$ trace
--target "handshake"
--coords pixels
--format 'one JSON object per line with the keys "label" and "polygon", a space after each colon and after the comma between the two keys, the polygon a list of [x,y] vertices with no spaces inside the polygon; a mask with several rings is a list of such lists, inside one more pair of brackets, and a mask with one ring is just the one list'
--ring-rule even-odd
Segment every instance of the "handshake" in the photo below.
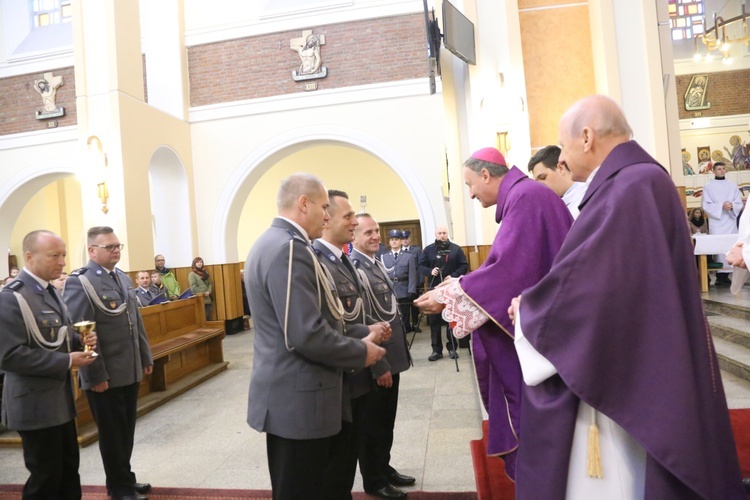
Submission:
{"label": "handshake", "polygon": [[390,340],[392,330],[389,323],[385,322],[379,322],[368,326],[370,332],[363,340],[367,347],[367,355],[366,366],[370,366],[377,362],[385,355],[386,351],[377,344]]}

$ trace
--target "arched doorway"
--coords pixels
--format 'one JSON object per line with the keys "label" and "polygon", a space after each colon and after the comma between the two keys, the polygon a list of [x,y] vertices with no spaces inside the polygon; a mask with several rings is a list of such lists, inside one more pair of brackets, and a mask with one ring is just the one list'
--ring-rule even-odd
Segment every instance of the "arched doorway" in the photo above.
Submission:
{"label": "arched doorway", "polygon": [[149,165],[149,187],[152,219],[152,227],[154,247],[154,253],[166,255],[168,267],[181,266],[189,266],[192,261],[192,241],[190,200],[187,176],[182,162],[174,150],[168,147],[159,147],[152,156]]}
{"label": "arched doorway", "polygon": [[[358,149],[376,158],[391,169],[405,186],[408,193],[416,205],[423,232],[432,232],[435,226],[435,217],[424,185],[418,177],[415,170],[407,159],[400,153],[382,141],[356,130],[338,126],[311,126],[292,130],[265,143],[250,153],[238,167],[225,186],[216,210],[212,235],[214,259],[229,262],[237,262],[241,257],[238,252],[237,236],[242,210],[246,200],[253,188],[267,171],[290,154],[296,153],[313,146],[326,145],[337,145]],[[355,207],[360,204],[355,199],[353,203]]]}

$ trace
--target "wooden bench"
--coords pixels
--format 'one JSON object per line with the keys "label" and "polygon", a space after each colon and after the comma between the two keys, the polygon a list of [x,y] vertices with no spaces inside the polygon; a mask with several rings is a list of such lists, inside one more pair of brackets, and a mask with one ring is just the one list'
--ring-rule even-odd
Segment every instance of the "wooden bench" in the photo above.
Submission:
{"label": "wooden bench", "polygon": [[[142,308],[141,313],[149,340],[154,362],[153,373],[143,377],[139,388],[137,416],[143,415],[226,369],[228,364],[223,358],[222,342],[225,336],[223,321],[207,322],[205,318],[205,310],[202,296]],[[78,412],[77,422],[79,443],[84,446],[98,440],[98,430],[93,420],[84,391],[78,387],[77,374],[74,369],[76,407]],[[0,446],[20,446],[20,438],[17,433],[8,431],[0,435]]]}

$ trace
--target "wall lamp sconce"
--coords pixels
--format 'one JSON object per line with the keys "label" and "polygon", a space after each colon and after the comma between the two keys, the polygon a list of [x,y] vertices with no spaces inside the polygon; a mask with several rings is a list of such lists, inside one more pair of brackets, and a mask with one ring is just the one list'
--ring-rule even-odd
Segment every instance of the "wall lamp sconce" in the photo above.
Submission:
{"label": "wall lamp sconce", "polygon": [[[91,154],[90,159],[92,177],[95,179],[104,177],[105,173],[104,168],[108,167],[108,161],[106,153],[104,153],[101,140],[97,136],[93,135],[88,137],[87,142],[87,147]],[[102,205],[101,209],[104,214],[108,213],[107,201],[109,196],[105,180],[97,183],[97,195]]]}
{"label": "wall lamp sconce", "polygon": [[[715,13],[713,15],[713,26],[707,29],[703,20],[703,33],[694,37],[695,52],[694,59],[697,63],[702,60],[711,61],[714,57],[713,51],[719,50],[723,63],[727,64],[731,64],[733,60],[731,56],[731,44],[736,43],[743,43],[747,46],[750,41],[750,34],[748,34],[747,23],[748,14],[745,11],[745,6],[743,3],[742,8],[742,14],[726,21]],[[736,23],[741,23],[741,35],[731,39],[726,33],[726,27]],[[706,48],[706,52],[705,56],[701,56],[698,44],[699,40]]]}
{"label": "wall lamp sconce", "polygon": [[108,190],[105,181],[97,184],[97,193],[102,205],[101,209],[104,214],[108,213],[107,201],[108,199]]}

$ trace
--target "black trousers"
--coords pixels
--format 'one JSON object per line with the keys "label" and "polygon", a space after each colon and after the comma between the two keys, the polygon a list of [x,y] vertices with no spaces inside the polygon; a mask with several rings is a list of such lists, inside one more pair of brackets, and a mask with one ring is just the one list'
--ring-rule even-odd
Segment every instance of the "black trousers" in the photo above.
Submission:
{"label": "black trousers", "polygon": [[22,495],[22,499],[81,499],[82,495],[79,471],[79,451],[78,447],[75,420],[72,420],[62,425],[30,431],[19,431],[22,441],[23,452],[25,465],[31,474],[24,486]]}
{"label": "black trousers", "polygon": [[139,383],[135,383],[124,387],[111,388],[101,393],[87,390],[86,394],[94,419],[97,424],[99,435],[99,447],[106,476],[106,485],[109,492],[113,495],[121,496],[134,495],[135,474],[131,470],[130,461],[132,453],[136,419],[137,398]]}
{"label": "black trousers", "polygon": [[400,375],[396,373],[393,377],[393,384],[391,388],[378,387],[361,398],[363,403],[356,409],[360,412],[353,417],[359,422],[356,438],[359,463],[365,491],[375,491],[388,485],[387,474],[394,470],[389,466],[390,462],[397,408],[400,379]]}
{"label": "black trousers", "polygon": [[413,330],[410,318],[411,317],[412,301],[411,297],[406,297],[404,298],[398,299],[398,306],[401,318],[404,333],[410,332]]}
{"label": "black trousers", "polygon": [[451,330],[448,326],[447,322],[443,319],[441,314],[432,314],[427,316],[428,323],[430,327],[432,351],[435,352],[442,353],[443,347],[441,336],[442,327],[446,325],[446,346],[448,350],[456,350],[458,346],[457,340],[453,335]]}
{"label": "black trousers", "polygon": [[331,472],[329,468],[334,457],[336,448],[341,444],[336,442],[340,435],[325,438],[301,440],[289,439],[268,433],[266,437],[266,443],[269,469],[272,485],[272,496],[274,500],[327,500],[336,498],[332,490],[337,487],[328,481]]}

